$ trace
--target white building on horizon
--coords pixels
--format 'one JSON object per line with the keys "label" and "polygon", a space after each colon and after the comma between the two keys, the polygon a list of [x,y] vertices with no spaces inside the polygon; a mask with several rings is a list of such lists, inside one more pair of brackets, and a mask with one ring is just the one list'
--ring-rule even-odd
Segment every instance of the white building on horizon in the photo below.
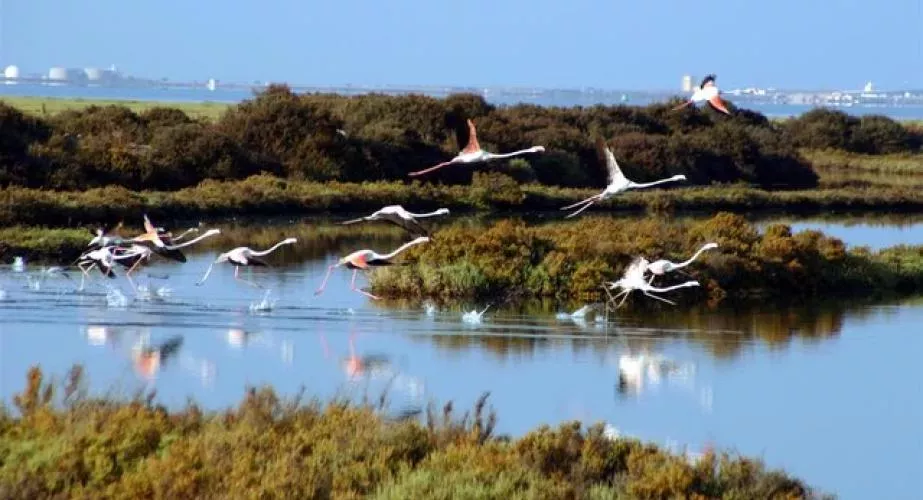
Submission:
{"label": "white building on horizon", "polygon": [[6,84],[15,84],[17,80],[21,77],[20,69],[14,65],[8,65],[4,70],[4,76]]}
{"label": "white building on horizon", "polygon": [[682,80],[682,85],[681,87],[683,92],[693,92],[694,88],[694,80],[692,75],[683,75]]}

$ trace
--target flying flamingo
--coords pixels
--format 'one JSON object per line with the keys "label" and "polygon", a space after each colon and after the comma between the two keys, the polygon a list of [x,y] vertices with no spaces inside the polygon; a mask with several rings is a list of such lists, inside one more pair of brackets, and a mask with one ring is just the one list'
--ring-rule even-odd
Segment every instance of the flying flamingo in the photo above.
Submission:
{"label": "flying flamingo", "polygon": [[613,302],[620,296],[624,296],[621,302],[615,308],[621,307],[632,291],[639,290],[647,296],[673,305],[676,303],[653,294],[650,292],[662,293],[685,287],[691,287],[701,285],[696,281],[689,281],[673,286],[662,288],[652,286],[643,278],[650,261],[640,256],[632,262],[626,270],[622,278],[614,282],[607,283],[608,287],[606,291],[608,295],[610,289],[621,288],[623,290],[613,297],[610,293],[610,298]]}
{"label": "flying flamingo", "polygon": [[336,267],[345,266],[350,269],[354,269],[350,286],[352,290],[360,293],[374,300],[380,298],[363,290],[356,288],[355,283],[358,270],[368,270],[372,267],[385,266],[392,265],[391,259],[412,246],[422,243],[430,241],[429,237],[422,236],[402,245],[392,252],[388,254],[382,255],[368,249],[359,250],[348,255],[338,260],[337,263],[330,265],[322,283],[319,288],[315,291],[315,295],[320,295],[324,290],[328,280],[332,272]]}
{"label": "flying flamingo", "polygon": [[674,111],[699,102],[705,102],[714,109],[728,115],[732,114],[727,109],[724,102],[720,97],[720,92],[715,83],[716,75],[710,74],[703,79],[700,86],[695,89],[693,95],[685,102],[673,108]]}
{"label": "flying flamingo", "polygon": [[100,248],[112,245],[121,244],[125,239],[113,232],[121,226],[120,222],[116,227],[108,230],[101,228],[97,228],[95,231],[91,229],[90,231],[94,236],[88,244],[87,247],[96,246]]}
{"label": "flying flamingo", "polygon": [[546,151],[543,146],[535,146],[525,149],[503,154],[497,154],[488,152],[482,149],[479,144],[477,138],[475,125],[472,120],[468,119],[467,123],[469,131],[469,136],[467,145],[455,157],[450,160],[426,169],[409,173],[410,176],[419,176],[449,165],[459,163],[467,163],[485,162],[490,160],[507,158],[530,153],[538,153]]}
{"label": "flying flamingo", "polygon": [[241,266],[257,266],[268,267],[267,263],[258,257],[267,255],[284,245],[297,243],[297,238],[288,238],[283,240],[266,250],[262,251],[255,251],[247,247],[238,247],[219,255],[215,261],[210,265],[202,279],[196,283],[197,286],[202,285],[209,276],[215,264],[229,262],[235,266],[234,278],[239,281],[248,284],[257,288],[263,288],[261,285],[239,277],[239,270]]}
{"label": "flying flamingo", "polygon": [[667,178],[647,183],[637,183],[626,178],[619,167],[611,150],[607,147],[602,139],[597,139],[597,147],[601,153],[605,156],[609,177],[609,185],[599,194],[590,197],[574,204],[561,208],[561,210],[569,210],[574,208],[580,206],[578,210],[565,217],[567,218],[574,217],[595,203],[609,198],[615,195],[630,189],[638,189],[645,188],[668,182],[686,180],[685,175],[680,174]]}
{"label": "flying flamingo", "polygon": [[114,246],[101,247],[103,248],[87,251],[80,255],[75,262],[77,267],[82,271],[81,283],[79,289],[83,290],[85,279],[89,278],[89,272],[94,268],[98,268],[103,276],[113,279],[116,277],[112,269],[115,262],[125,259],[136,257],[138,254],[131,251],[127,251]]}
{"label": "flying flamingo", "polygon": [[[180,262],[186,262],[186,258],[184,254],[178,250],[178,247],[170,247],[172,235],[160,228],[154,226],[146,214],[143,215],[145,233],[125,241],[129,243],[136,243],[148,246],[154,252],[166,258]],[[200,238],[193,241],[198,241]]]}
{"label": "flying flamingo", "polygon": [[687,266],[696,260],[702,252],[719,247],[717,243],[707,243],[700,248],[692,257],[685,261],[678,263],[663,259],[650,263],[647,267],[647,271],[650,271],[652,274],[648,282],[650,284],[653,280],[655,276],[662,276],[669,272],[680,269]]}
{"label": "flying flamingo", "polygon": [[400,205],[386,206],[379,210],[368,216],[342,222],[341,224],[351,224],[366,221],[384,220],[401,227],[414,236],[420,235],[425,236],[429,235],[428,230],[416,219],[449,214],[449,209],[445,208],[441,208],[435,211],[426,213],[412,213],[407,211]]}

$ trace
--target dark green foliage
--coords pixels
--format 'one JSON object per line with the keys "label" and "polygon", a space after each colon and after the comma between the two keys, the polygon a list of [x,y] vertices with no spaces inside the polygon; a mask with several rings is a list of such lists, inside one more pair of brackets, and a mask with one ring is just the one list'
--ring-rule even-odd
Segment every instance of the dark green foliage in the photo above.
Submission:
{"label": "dark green foliage", "polygon": [[923,134],[918,130],[881,115],[868,115],[860,117],[851,116],[841,111],[820,108],[784,122],[785,133],[796,147],[815,149],[836,149],[865,154],[882,154],[919,151],[923,143]]}
{"label": "dark green foliage", "polygon": [[495,414],[485,409],[486,395],[477,402],[472,415],[457,419],[449,403],[440,413],[430,407],[422,423],[386,421],[370,407],[280,399],[270,388],[249,389],[237,407],[218,413],[204,413],[192,402],[182,410],[170,411],[153,403],[153,393],[120,400],[87,397],[83,369],[76,365],[62,383],[47,382],[37,366],[29,371],[24,390],[13,397],[16,415],[0,405],[0,498],[372,498],[388,499],[521,498],[571,499],[580,498],[817,498],[819,493],[781,471],[768,470],[758,461],[721,452],[708,451],[696,459],[670,453],[632,439],[608,439],[599,424],[584,429],[579,423],[565,423],[556,429],[542,427],[517,440],[494,436]]}
{"label": "dark green foliage", "polygon": [[[642,182],[677,173],[687,174],[690,184],[741,182],[764,187],[805,188],[817,186],[817,176],[776,126],[760,114],[738,109],[731,118],[707,110],[687,109],[673,113],[667,105],[558,108],[524,105],[496,108],[477,95],[459,94],[440,99],[419,95],[392,96],[377,94],[346,96],[327,94],[297,95],[284,85],[275,85],[230,109],[214,122],[194,121],[177,109],[152,108],[138,114],[123,106],[109,105],[60,112],[44,120],[28,118],[6,105],[0,112],[0,121],[5,132],[0,165],[0,184],[71,190],[117,185],[131,189],[173,190],[193,186],[206,179],[233,180],[261,171],[296,180],[349,182],[383,180],[407,181],[406,173],[449,159],[467,143],[469,118],[477,121],[479,142],[487,151],[506,152],[543,144],[547,153],[521,157],[531,169],[517,174],[507,160],[485,165],[456,165],[429,175],[426,180],[453,184],[470,183],[476,170],[499,170],[522,182],[533,181],[550,186],[573,187],[603,186],[608,173],[597,157],[594,141],[597,135],[609,140],[627,176]],[[899,125],[865,120],[854,141],[887,153],[901,143],[900,133],[909,133]]]}

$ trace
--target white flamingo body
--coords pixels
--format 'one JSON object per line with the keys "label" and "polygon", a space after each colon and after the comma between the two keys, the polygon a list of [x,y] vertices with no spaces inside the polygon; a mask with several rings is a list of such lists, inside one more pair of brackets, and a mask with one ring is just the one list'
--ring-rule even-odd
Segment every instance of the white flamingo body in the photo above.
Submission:
{"label": "white flamingo body", "polygon": [[704,102],[714,109],[725,114],[730,115],[723,100],[721,99],[719,90],[715,82],[716,76],[712,74],[706,76],[698,87],[694,91],[691,97],[685,102],[673,108],[675,110],[691,105]]}
{"label": "white flamingo body", "polygon": [[500,154],[493,153],[483,150],[478,143],[476,132],[476,128],[472,120],[468,119],[467,122],[469,133],[468,143],[455,157],[450,160],[426,169],[409,173],[410,176],[417,176],[425,174],[446,166],[459,163],[466,164],[509,158],[526,154],[535,153],[540,153],[545,151],[544,146],[536,146],[508,153]]}
{"label": "white flamingo body", "polygon": [[602,140],[598,140],[596,145],[604,155],[608,172],[609,185],[599,194],[595,195],[576,203],[561,208],[561,210],[569,210],[577,207],[581,208],[565,217],[570,218],[581,213],[595,203],[605,200],[625,191],[632,189],[641,189],[650,187],[664,183],[686,180],[685,176],[681,174],[675,175],[671,177],[647,183],[638,183],[630,180],[623,174],[612,152],[605,144]]}
{"label": "white flamingo body", "polygon": [[340,223],[346,225],[366,221],[377,221],[381,220],[389,222],[403,228],[412,234],[418,234],[424,236],[428,236],[428,231],[420,223],[417,219],[449,214],[449,209],[445,208],[441,208],[432,212],[424,213],[413,213],[406,210],[400,205],[386,206],[379,210],[368,216],[350,220]]}
{"label": "white flamingo body", "polygon": [[356,277],[359,270],[368,270],[372,267],[384,266],[391,265],[391,259],[412,246],[422,243],[430,241],[429,237],[422,236],[402,245],[392,252],[384,255],[380,254],[368,249],[358,250],[338,260],[337,263],[330,265],[320,287],[315,291],[315,295],[320,295],[324,290],[328,280],[333,270],[338,267],[344,266],[353,270],[351,282],[351,289],[364,295],[374,300],[380,298],[363,290],[356,288],[355,283]]}
{"label": "white flamingo body", "polygon": [[693,262],[705,251],[719,247],[717,243],[708,243],[699,248],[694,255],[687,260],[679,263],[675,263],[665,259],[661,259],[651,263],[647,266],[647,270],[653,274],[648,282],[648,283],[652,282],[655,276],[661,276],[673,271],[678,270],[689,265]]}
{"label": "white flamingo body", "polygon": [[653,286],[643,278],[649,264],[646,258],[640,257],[631,263],[621,279],[608,283],[608,287],[607,292],[612,289],[621,288],[622,290],[613,297],[610,295],[612,302],[620,296],[624,296],[621,302],[617,303],[617,308],[623,304],[632,291],[639,290],[646,296],[674,305],[676,304],[671,301],[654,294],[655,293],[665,293],[676,289],[701,285],[696,281],[689,281],[676,285],[661,288]]}
{"label": "white flamingo body", "polygon": [[256,251],[248,247],[237,247],[227,252],[221,253],[210,265],[201,280],[196,283],[197,286],[202,285],[208,278],[215,264],[229,262],[235,266],[235,279],[258,288],[262,288],[262,286],[253,282],[239,278],[239,268],[242,266],[269,266],[260,257],[267,255],[284,245],[297,243],[297,238],[287,238],[277,243],[271,247],[263,251]]}

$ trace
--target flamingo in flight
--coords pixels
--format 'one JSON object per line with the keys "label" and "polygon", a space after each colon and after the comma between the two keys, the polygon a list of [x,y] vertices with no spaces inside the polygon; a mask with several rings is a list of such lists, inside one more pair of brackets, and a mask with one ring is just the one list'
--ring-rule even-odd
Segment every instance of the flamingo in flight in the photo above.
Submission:
{"label": "flamingo in flight", "polygon": [[687,260],[679,263],[675,263],[665,259],[661,259],[650,263],[647,267],[647,271],[650,271],[652,274],[648,282],[650,284],[656,276],[662,276],[669,272],[681,269],[689,265],[697,259],[702,252],[719,247],[717,243],[712,242],[704,245],[691,257]]}
{"label": "flamingo in flight", "polygon": [[234,279],[258,288],[263,288],[262,286],[254,282],[243,279],[239,277],[239,270],[241,266],[255,266],[268,267],[268,263],[259,258],[269,254],[284,245],[293,244],[297,242],[297,238],[286,238],[267,249],[263,251],[255,251],[248,247],[238,247],[219,255],[216,259],[208,268],[202,279],[196,283],[197,286],[202,285],[209,276],[215,264],[226,262],[232,263],[235,267]]}
{"label": "flamingo in flight", "polygon": [[[160,228],[154,226],[146,214],[143,215],[145,233],[124,242],[129,243],[135,243],[149,247],[154,252],[166,258],[180,262],[186,262],[186,258],[184,254],[178,250],[178,246],[171,246],[172,239],[172,235]],[[198,241],[200,238],[193,241]]]}
{"label": "flamingo in flight", "polygon": [[366,221],[372,221],[383,220],[396,225],[404,229],[413,236],[429,236],[429,231],[416,219],[449,214],[449,209],[445,208],[441,208],[435,211],[426,213],[412,213],[407,211],[400,205],[386,206],[379,210],[368,216],[346,221],[341,223],[345,225]]}
{"label": "flamingo in flight", "polygon": [[535,146],[525,149],[503,154],[497,154],[488,152],[482,149],[479,144],[477,138],[475,125],[471,119],[467,119],[467,123],[469,131],[469,136],[467,145],[455,157],[450,160],[426,169],[409,173],[408,176],[417,176],[425,174],[446,166],[459,163],[470,164],[468,163],[484,162],[496,159],[508,158],[530,153],[540,153],[545,151],[544,146]]}
{"label": "flamingo in flight", "polygon": [[320,295],[324,290],[328,280],[333,270],[338,267],[343,266],[353,270],[352,280],[350,286],[352,291],[356,291],[374,300],[380,298],[363,290],[356,288],[355,283],[358,270],[368,270],[373,267],[393,265],[391,259],[412,246],[422,243],[430,241],[429,237],[422,236],[402,245],[392,252],[387,254],[382,255],[368,249],[359,250],[348,255],[338,260],[337,263],[330,265],[321,285],[315,292],[315,295]]}
{"label": "flamingo in flight", "polygon": [[[608,288],[603,287],[610,296],[610,300],[614,302],[619,296],[624,296],[621,302],[615,308],[621,307],[632,291],[639,290],[646,296],[674,305],[677,305],[669,300],[653,294],[652,292],[658,293],[662,293],[681,288],[699,286],[700,284],[696,281],[689,281],[676,285],[668,287],[660,288],[652,286],[644,279],[644,275],[650,262],[643,257],[639,257],[632,262],[626,270],[622,278],[614,282],[607,283]],[[623,289],[618,294],[613,297],[608,291],[617,288]]]}
{"label": "flamingo in flight", "polygon": [[114,232],[123,225],[120,222],[115,228],[111,228],[107,230],[101,227],[90,231],[94,236],[88,244],[87,246],[90,247],[95,246],[99,248],[114,245],[122,244],[125,240],[125,239]]}
{"label": "flamingo in flight", "polygon": [[720,91],[715,83],[716,75],[710,74],[703,79],[699,87],[695,89],[693,95],[685,102],[673,108],[674,111],[699,102],[705,102],[714,109],[727,115],[731,114],[727,109],[725,103],[720,97]]}
{"label": "flamingo in flight", "polygon": [[622,192],[632,189],[640,189],[654,186],[662,183],[686,180],[685,175],[680,174],[667,178],[647,183],[637,183],[626,178],[622,172],[611,150],[607,147],[602,139],[597,139],[597,147],[605,158],[608,171],[609,184],[602,192],[574,204],[563,207],[560,210],[569,210],[579,206],[579,209],[564,218],[574,217],[595,203],[602,201]]}

